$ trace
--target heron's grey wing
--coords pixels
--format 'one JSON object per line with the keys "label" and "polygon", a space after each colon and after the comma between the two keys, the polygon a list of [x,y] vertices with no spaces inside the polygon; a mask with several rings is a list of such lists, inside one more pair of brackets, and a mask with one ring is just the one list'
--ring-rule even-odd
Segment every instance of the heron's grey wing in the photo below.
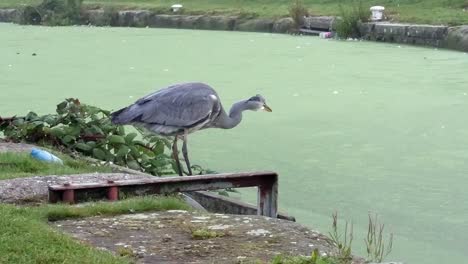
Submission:
{"label": "heron's grey wing", "polygon": [[212,88],[205,84],[199,83],[185,83],[183,84],[177,84],[161,90],[142,98],[128,108],[128,112],[134,117],[133,122],[148,124],[160,125],[178,127],[192,127],[210,118],[213,113],[213,109],[219,109],[219,102],[217,94]]}

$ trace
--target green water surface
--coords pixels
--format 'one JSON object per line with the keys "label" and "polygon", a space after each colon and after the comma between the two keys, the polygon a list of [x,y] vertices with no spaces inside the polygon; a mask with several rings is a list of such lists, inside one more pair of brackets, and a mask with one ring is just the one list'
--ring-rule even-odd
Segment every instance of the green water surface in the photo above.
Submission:
{"label": "green water surface", "polygon": [[366,231],[368,211],[378,213],[388,229],[395,233],[394,250],[388,259],[416,263],[468,263],[468,121],[468,55],[461,52],[366,42],[327,41],[319,38],[269,34],[156,29],[65,27],[30,27],[0,24],[0,116],[21,115],[31,110],[44,114],[53,112],[56,104],[66,97],[77,97],[83,102],[109,109],[117,109],[154,90],[176,82],[204,81],[216,88],[226,108],[236,101],[260,93],[265,96],[273,112],[248,112],[239,126],[231,130],[207,130],[193,135],[188,139],[192,162],[222,172],[257,170],[274,170],[280,174],[280,207],[296,217],[298,221],[326,233],[331,225],[331,213],[336,210],[342,218],[352,220],[356,236],[354,244],[357,250],[363,250],[363,235]]}

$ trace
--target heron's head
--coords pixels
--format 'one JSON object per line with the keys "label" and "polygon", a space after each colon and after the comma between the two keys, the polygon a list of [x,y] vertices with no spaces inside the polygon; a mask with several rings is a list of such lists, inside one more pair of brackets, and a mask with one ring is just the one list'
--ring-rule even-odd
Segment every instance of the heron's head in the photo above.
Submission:
{"label": "heron's head", "polygon": [[261,110],[267,111],[268,112],[272,112],[272,110],[266,103],[266,101],[264,97],[258,94],[257,95],[250,98],[246,101],[247,107],[248,109],[256,111]]}

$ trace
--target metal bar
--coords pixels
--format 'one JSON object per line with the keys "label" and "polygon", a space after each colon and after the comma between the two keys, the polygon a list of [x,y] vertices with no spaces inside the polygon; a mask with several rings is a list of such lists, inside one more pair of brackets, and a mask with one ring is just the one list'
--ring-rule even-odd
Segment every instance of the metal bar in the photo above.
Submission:
{"label": "metal bar", "polygon": [[58,198],[71,203],[75,202],[76,192],[81,193],[94,190],[107,189],[107,198],[110,200],[117,200],[119,191],[125,193],[148,194],[166,194],[178,192],[185,192],[205,190],[213,190],[227,188],[234,188],[258,186],[258,214],[277,218],[278,175],[274,172],[265,171],[263,172],[239,173],[217,174],[183,177],[172,177],[148,179],[119,181],[110,181],[102,183],[91,183],[55,185],[49,187],[49,202],[57,202]]}
{"label": "metal bar", "polygon": [[75,190],[73,189],[67,189],[69,190],[65,190],[63,193],[62,199],[63,201],[71,204],[75,203],[75,196],[74,194]]}
{"label": "metal bar", "polygon": [[[119,190],[117,186],[112,186],[108,188],[107,193],[107,198],[112,201],[115,201],[119,199],[119,194],[118,196]],[[111,184],[115,182],[111,180],[110,180],[107,183]]]}

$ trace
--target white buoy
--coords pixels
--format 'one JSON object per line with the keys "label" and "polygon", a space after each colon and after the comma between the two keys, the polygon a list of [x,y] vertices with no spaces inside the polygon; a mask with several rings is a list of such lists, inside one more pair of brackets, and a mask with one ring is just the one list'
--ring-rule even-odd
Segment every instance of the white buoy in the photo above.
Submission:
{"label": "white buoy", "polygon": [[370,9],[370,10],[372,13],[371,20],[374,21],[379,21],[383,19],[383,11],[386,9],[382,6],[372,6]]}
{"label": "white buoy", "polygon": [[183,6],[180,4],[175,4],[171,6],[171,10],[174,12],[178,12]]}

